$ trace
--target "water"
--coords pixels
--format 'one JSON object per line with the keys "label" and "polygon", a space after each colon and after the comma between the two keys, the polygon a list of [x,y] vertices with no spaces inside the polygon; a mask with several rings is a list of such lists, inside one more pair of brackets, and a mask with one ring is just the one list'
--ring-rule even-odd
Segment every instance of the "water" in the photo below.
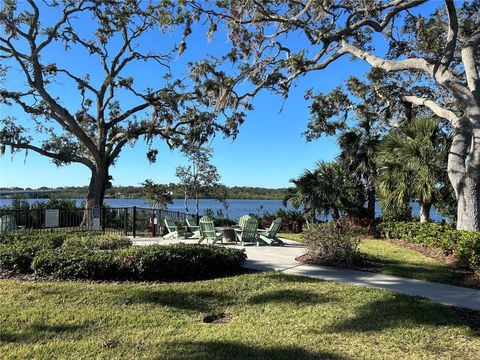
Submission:
{"label": "water", "polygon": [[[200,199],[199,206],[199,211],[202,215],[206,209],[212,209],[215,215],[218,210],[222,210],[224,214],[233,219],[238,220],[243,215],[251,213],[261,215],[267,212],[274,213],[280,209],[292,209],[284,207],[281,200],[244,199],[227,199],[228,209],[227,211],[222,202],[214,199]],[[134,207],[132,206],[151,208],[150,204],[143,199],[105,199],[105,203],[113,207]],[[174,199],[172,204],[168,206],[168,210],[175,211],[185,212],[184,203],[184,199]],[[413,215],[419,217],[419,204],[413,201],[411,204]],[[432,209],[431,216],[432,220],[437,221],[443,220],[442,216]],[[195,201],[189,198],[188,205],[190,213],[195,213]],[[11,205],[11,199],[2,199],[0,201],[0,207]],[[41,202],[45,202],[49,199],[27,199],[28,203]],[[376,207],[376,216],[381,216],[381,210],[378,201]],[[85,199],[75,199],[77,206],[81,206]]]}

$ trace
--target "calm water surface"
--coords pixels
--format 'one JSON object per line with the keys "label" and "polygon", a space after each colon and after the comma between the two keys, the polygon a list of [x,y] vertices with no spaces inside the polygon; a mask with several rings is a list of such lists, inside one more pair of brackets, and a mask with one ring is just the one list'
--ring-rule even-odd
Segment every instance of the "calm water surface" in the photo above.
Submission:
{"label": "calm water surface", "polygon": [[[243,199],[227,199],[228,209],[225,209],[224,205],[220,201],[213,199],[200,199],[199,206],[200,215],[207,209],[211,209],[215,213],[220,210],[229,217],[237,220],[242,215],[252,213],[262,215],[267,212],[272,213],[276,212],[278,209],[285,208],[280,200]],[[113,207],[134,207],[132,206],[151,208],[150,204],[143,199],[105,199],[105,203]],[[184,203],[184,199],[174,199],[173,203],[168,206],[168,210],[185,212]],[[413,214],[418,217],[419,215],[419,204],[412,201],[411,205]],[[432,220],[439,221],[443,219],[433,208],[431,214]],[[188,203],[190,213],[195,213],[195,201],[190,199]],[[11,205],[11,199],[0,199],[0,207]],[[49,199],[27,199],[29,203],[38,202],[44,202]],[[381,210],[378,202],[376,205],[376,212],[377,216],[381,216]],[[81,206],[85,199],[76,199],[77,206]]]}

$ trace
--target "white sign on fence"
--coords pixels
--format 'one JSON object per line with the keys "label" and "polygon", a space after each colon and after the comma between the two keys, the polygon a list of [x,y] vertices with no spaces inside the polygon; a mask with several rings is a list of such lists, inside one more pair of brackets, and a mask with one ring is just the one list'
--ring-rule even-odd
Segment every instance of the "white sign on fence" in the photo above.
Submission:
{"label": "white sign on fence", "polygon": [[92,224],[93,230],[101,230],[101,224],[100,220],[101,216],[101,210],[100,206],[93,206],[92,211],[92,216],[93,220]]}
{"label": "white sign on fence", "polygon": [[46,209],[45,212],[45,226],[46,228],[50,228],[59,227],[59,209]]}

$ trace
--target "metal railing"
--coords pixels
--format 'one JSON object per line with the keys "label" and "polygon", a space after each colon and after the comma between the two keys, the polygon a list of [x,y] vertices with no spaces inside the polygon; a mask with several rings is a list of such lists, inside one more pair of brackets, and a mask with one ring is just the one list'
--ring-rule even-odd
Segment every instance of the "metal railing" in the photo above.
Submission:
{"label": "metal railing", "polygon": [[[100,212],[100,228],[95,229],[101,231],[119,233],[132,236],[160,236],[165,232],[163,219],[167,216],[177,220],[184,221],[188,214],[181,212],[157,209],[136,207],[113,208],[109,207],[102,208]],[[92,209],[75,208],[76,209],[59,209],[58,214],[58,226],[50,226],[46,221],[46,211],[50,209],[28,209],[24,210],[12,209],[0,209],[0,232],[19,231],[89,231],[94,230],[93,223],[93,213]]]}

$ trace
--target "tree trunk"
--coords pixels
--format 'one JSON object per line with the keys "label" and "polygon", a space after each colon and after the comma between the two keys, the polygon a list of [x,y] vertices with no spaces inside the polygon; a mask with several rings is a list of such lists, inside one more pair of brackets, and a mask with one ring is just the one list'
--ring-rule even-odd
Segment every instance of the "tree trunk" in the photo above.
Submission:
{"label": "tree trunk", "polygon": [[338,221],[340,218],[339,210],[335,208],[336,209],[332,209],[331,212],[332,217],[335,222],[339,222]]}
{"label": "tree trunk", "polygon": [[199,194],[197,190],[195,193],[195,198],[196,204],[195,202],[196,212],[196,216],[198,219],[199,213]]}
{"label": "tree trunk", "polygon": [[448,164],[448,172],[449,178],[453,186],[457,200],[457,230],[480,231],[480,109],[476,112],[469,119],[466,115],[454,124],[454,135],[449,155]]}
{"label": "tree trunk", "polygon": [[83,217],[81,226],[91,229],[92,225],[92,210],[91,210],[94,206],[98,206],[102,207],[106,190],[111,187],[110,180],[108,173],[108,165],[100,165],[95,168],[92,173],[88,190],[87,198],[85,204],[85,209]]}
{"label": "tree trunk", "polygon": [[186,190],[184,192],[184,205],[186,213],[189,214],[188,201],[188,194]]}
{"label": "tree trunk", "polygon": [[376,173],[375,169],[369,169],[367,183],[367,196],[368,198],[367,213],[369,224],[372,225],[375,223],[375,212],[376,194],[375,181]]}
{"label": "tree trunk", "polygon": [[420,202],[420,223],[425,223],[429,221],[430,219],[430,213],[432,204],[430,203],[426,203]]}
{"label": "tree trunk", "polygon": [[479,205],[480,201],[479,199],[480,179],[478,178],[466,178],[462,193],[457,198],[457,230],[476,231],[480,231],[480,212]]}

